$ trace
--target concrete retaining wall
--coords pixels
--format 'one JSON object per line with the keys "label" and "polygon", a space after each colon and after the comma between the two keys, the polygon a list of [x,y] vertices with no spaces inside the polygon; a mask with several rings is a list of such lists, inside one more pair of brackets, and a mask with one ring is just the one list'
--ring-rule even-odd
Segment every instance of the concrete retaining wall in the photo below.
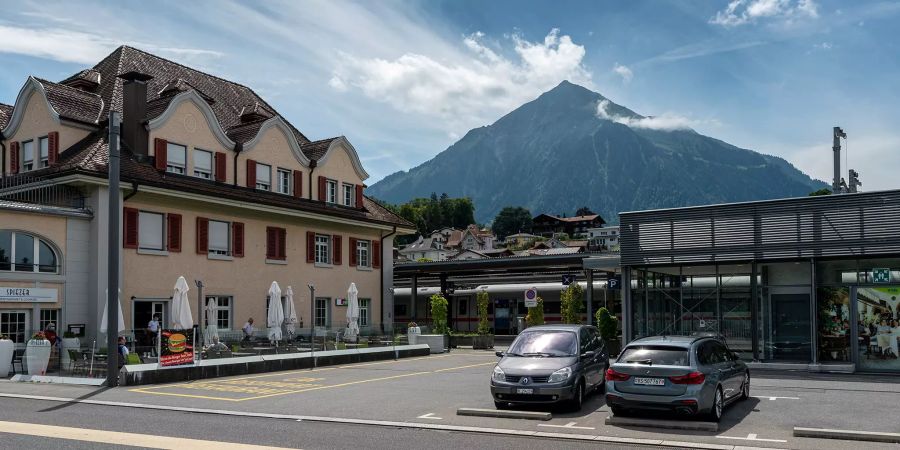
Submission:
{"label": "concrete retaining wall", "polygon": [[179,382],[211,378],[303,369],[326,366],[394,359],[396,354],[397,359],[429,355],[429,346],[420,344],[391,347],[365,348],[359,349],[316,352],[313,358],[309,353],[257,356],[208,360],[201,361],[198,365],[173,368],[158,368],[156,364],[148,364],[125,366],[120,373],[119,386],[128,386]]}

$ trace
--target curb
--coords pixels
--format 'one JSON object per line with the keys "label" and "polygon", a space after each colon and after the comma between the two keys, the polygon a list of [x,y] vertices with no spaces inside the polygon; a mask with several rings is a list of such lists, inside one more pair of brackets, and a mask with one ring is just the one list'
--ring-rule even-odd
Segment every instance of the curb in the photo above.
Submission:
{"label": "curb", "polygon": [[815,428],[793,427],[793,436],[797,437],[801,437],[825,439],[833,439],[874,442],[889,443],[900,443],[900,433],[878,432],[859,431],[853,430],[823,429]]}
{"label": "curb", "polygon": [[718,423],[711,422],[691,421],[662,420],[612,416],[608,416],[605,420],[605,425],[622,426],[649,427],[656,428],[697,431],[712,432],[718,432]]}
{"label": "curb", "polygon": [[552,419],[552,413],[546,412],[519,411],[515,410],[501,410],[491,409],[469,408],[457,408],[457,415],[462,416],[474,416],[500,418],[504,418],[547,421]]}

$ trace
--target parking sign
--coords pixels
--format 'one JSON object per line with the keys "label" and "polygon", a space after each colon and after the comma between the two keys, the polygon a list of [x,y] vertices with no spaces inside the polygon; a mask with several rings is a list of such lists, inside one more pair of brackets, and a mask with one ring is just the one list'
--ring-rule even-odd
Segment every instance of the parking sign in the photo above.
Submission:
{"label": "parking sign", "polygon": [[529,308],[537,306],[537,291],[535,287],[530,289],[526,290],[524,296],[524,300],[525,306]]}

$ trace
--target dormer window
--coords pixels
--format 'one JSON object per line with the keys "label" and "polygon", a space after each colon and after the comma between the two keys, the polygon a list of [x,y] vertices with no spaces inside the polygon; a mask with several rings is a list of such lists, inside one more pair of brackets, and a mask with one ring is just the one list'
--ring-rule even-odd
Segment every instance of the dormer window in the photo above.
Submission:
{"label": "dormer window", "polygon": [[193,175],[199,178],[208,179],[212,179],[212,158],[213,160],[212,152],[195,149],[193,152]]}
{"label": "dormer window", "polygon": [[288,195],[292,195],[292,182],[291,184],[292,173],[290,170],[284,169],[278,169],[277,174],[278,175],[277,179],[278,183],[277,188],[277,192],[283,194]]}
{"label": "dormer window", "polygon": [[326,201],[330,203],[337,203],[337,181],[333,180],[326,180]]}
{"label": "dormer window", "polygon": [[351,184],[343,183],[343,191],[344,197],[343,201],[345,206],[351,207],[355,207],[355,185]]}
{"label": "dormer window", "polygon": [[22,150],[23,160],[22,171],[29,171],[34,170],[34,141],[27,141],[22,143]]}
{"label": "dormer window", "polygon": [[186,146],[171,143],[167,143],[166,152],[167,163],[166,164],[166,171],[170,173],[185,174],[186,170]]}
{"label": "dormer window", "polygon": [[271,190],[272,182],[271,178],[272,174],[270,165],[256,163],[256,189],[262,190],[269,191]]}
{"label": "dormer window", "polygon": [[49,141],[48,137],[42,137],[38,139],[39,145],[40,157],[39,164],[39,168],[44,168],[49,166]]}

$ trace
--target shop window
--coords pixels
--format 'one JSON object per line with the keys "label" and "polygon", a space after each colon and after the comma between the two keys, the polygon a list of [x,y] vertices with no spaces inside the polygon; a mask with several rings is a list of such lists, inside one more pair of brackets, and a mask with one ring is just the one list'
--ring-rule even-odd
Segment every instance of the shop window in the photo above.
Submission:
{"label": "shop window", "polygon": [[60,270],[57,255],[50,244],[44,240],[23,232],[16,232],[5,230],[0,230],[0,271],[56,273]]}
{"label": "shop window", "polygon": [[22,311],[0,311],[0,335],[5,335],[16,344],[26,344],[27,327],[28,321],[27,313]]}
{"label": "shop window", "polygon": [[60,330],[59,315],[59,309],[41,309],[40,312],[39,326],[41,330],[46,330],[50,324],[53,324],[58,334],[61,334]]}
{"label": "shop window", "polygon": [[818,310],[818,360],[824,362],[833,361],[850,362],[851,324],[849,288],[838,288],[822,287],[817,290]]}

